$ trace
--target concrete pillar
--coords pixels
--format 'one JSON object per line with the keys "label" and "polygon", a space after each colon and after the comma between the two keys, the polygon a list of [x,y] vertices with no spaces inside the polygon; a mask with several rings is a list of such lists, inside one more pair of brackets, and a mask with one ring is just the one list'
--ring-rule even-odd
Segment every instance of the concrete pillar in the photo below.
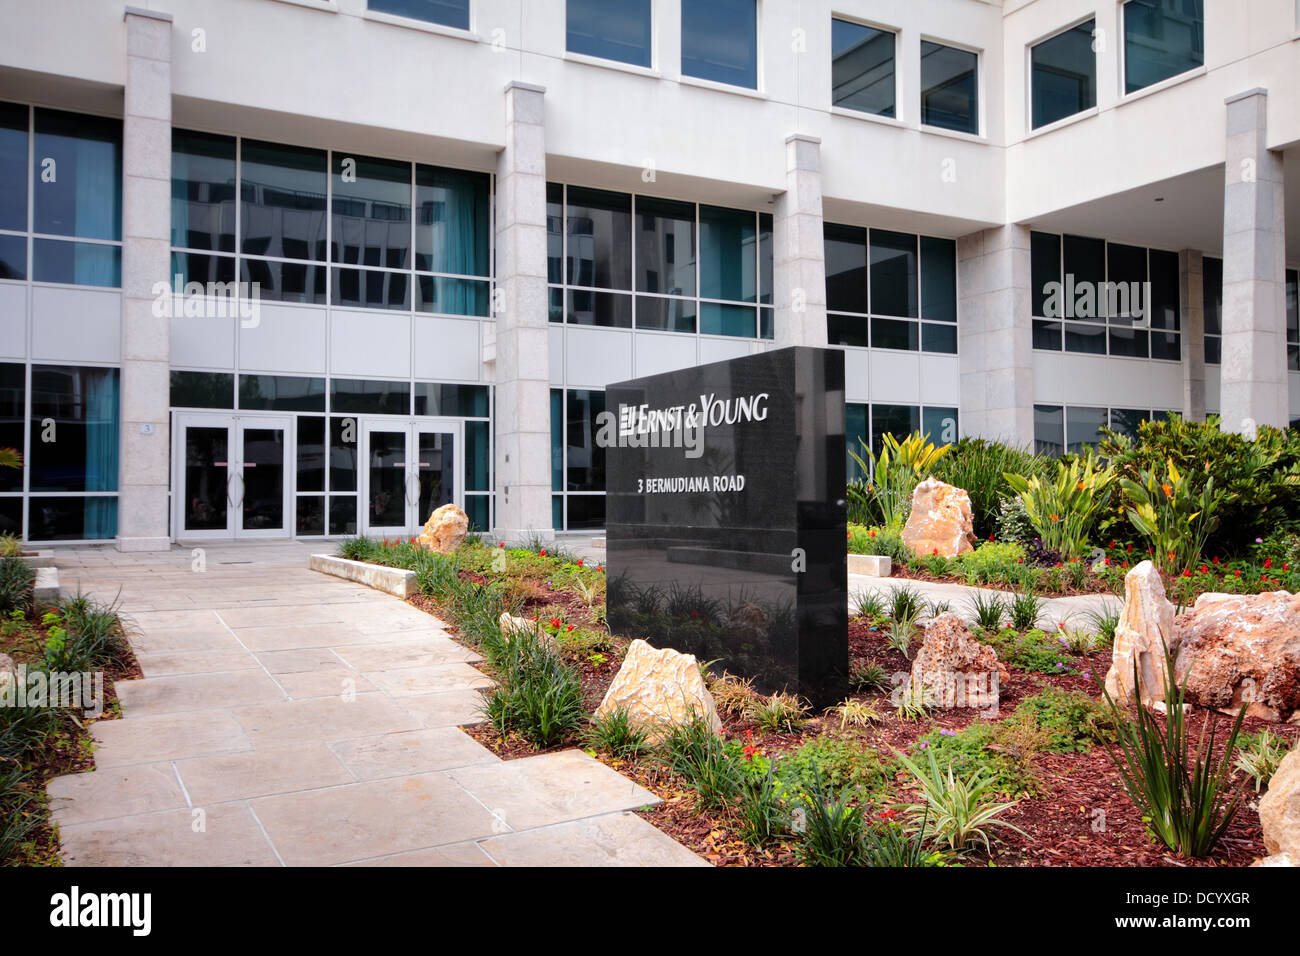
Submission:
{"label": "concrete pillar", "polygon": [[1267,91],[1256,88],[1226,99],[1227,150],[1225,163],[1222,350],[1220,406],[1223,430],[1247,434],[1253,425],[1288,426],[1288,395],[1286,361],[1284,183],[1282,154],[1266,148]]}
{"label": "concrete pillar", "polygon": [[1183,418],[1188,421],[1204,422],[1206,415],[1206,390],[1204,332],[1203,255],[1201,251],[1187,249],[1179,252],[1179,289],[1182,369],[1183,373]]}
{"label": "concrete pillar", "polygon": [[153,283],[168,281],[170,269],[171,117],[171,14],[127,6],[124,16],[127,52],[123,133],[122,335],[120,413],[120,464],[117,547],[122,551],[167,550],[170,546],[168,518],[169,460],[169,347],[170,319],[154,313]]}
{"label": "concrete pillar", "polygon": [[958,345],[960,368],[961,434],[1001,441],[1018,447],[1033,448],[1033,381],[1031,305],[1030,228],[1013,223],[958,238]]}
{"label": "concrete pillar", "polygon": [[550,426],[546,207],[545,88],[513,80],[506,88],[505,148],[498,158],[496,236],[497,302],[495,356],[496,386],[495,423],[496,445],[496,537],[518,543],[532,536],[547,539],[553,535],[551,513]]}
{"label": "concrete pillar", "polygon": [[793,133],[786,141],[786,191],[777,197],[773,223],[774,261],[775,343],[777,347],[800,345],[823,347],[827,345],[825,261],[820,153],[820,138]]}

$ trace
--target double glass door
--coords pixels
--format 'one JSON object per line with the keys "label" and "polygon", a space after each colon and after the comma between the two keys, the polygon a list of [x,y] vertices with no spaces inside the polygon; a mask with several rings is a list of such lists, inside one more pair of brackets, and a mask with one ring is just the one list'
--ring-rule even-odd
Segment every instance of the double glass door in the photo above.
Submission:
{"label": "double glass door", "polygon": [[463,505],[463,470],[459,464],[463,446],[462,422],[436,419],[404,420],[371,420],[362,423],[362,533],[374,536],[409,536],[418,534],[432,512],[444,504]]}
{"label": "double glass door", "polygon": [[174,425],[173,474],[179,477],[175,490],[173,526],[176,538],[283,537],[290,535],[290,450],[293,423],[289,417],[211,413],[177,414]]}

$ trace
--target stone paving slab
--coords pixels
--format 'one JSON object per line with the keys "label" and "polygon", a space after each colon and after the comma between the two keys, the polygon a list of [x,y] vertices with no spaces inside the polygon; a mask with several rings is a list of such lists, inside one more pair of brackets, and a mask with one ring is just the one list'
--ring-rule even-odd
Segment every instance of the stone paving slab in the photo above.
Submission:
{"label": "stone paving slab", "polygon": [[204,806],[255,797],[348,784],[356,779],[324,744],[317,743],[182,760],[174,764],[193,806]]}
{"label": "stone paving slab", "polygon": [[360,671],[382,671],[413,667],[424,667],[457,661],[468,662],[479,658],[473,652],[444,637],[433,637],[399,642],[390,642],[333,647],[334,653],[348,665]]}
{"label": "stone paving slab", "polygon": [[365,672],[369,680],[394,699],[428,694],[448,690],[475,689],[492,687],[492,680],[469,664],[458,662],[454,662],[426,667],[412,667],[383,671]]}
{"label": "stone paving slab", "polygon": [[117,681],[116,688],[123,708],[129,710],[132,717],[157,714],[213,710],[287,699],[285,690],[260,668],[255,670],[241,670],[218,673],[148,678],[141,680]]}
{"label": "stone paving slab", "polygon": [[330,745],[331,751],[359,781],[414,774],[426,771],[444,770],[478,764],[500,763],[500,758],[455,727],[442,727],[342,741]]}
{"label": "stone paving slab", "polygon": [[134,717],[96,722],[90,727],[96,745],[95,758],[97,769],[252,749],[252,742],[230,711],[213,711],[200,719],[188,714],[169,714]]}
{"label": "stone paving slab", "polygon": [[67,866],[143,866],[254,865],[278,863],[275,852],[248,806],[236,803],[205,809],[200,818],[190,809],[131,816],[112,820],[61,827],[60,835]]}
{"label": "stone paving slab", "polygon": [[697,867],[710,865],[679,843],[662,840],[663,834],[650,823],[629,812],[567,822],[494,837],[480,842],[481,849],[500,866],[640,867]]}
{"label": "stone paving slab", "polygon": [[360,694],[352,701],[332,697],[237,708],[231,712],[251,743],[258,748],[282,746],[298,742],[340,740],[397,731],[421,729],[421,724],[404,709],[383,694]]}
{"label": "stone paving slab", "polygon": [[146,678],[216,673],[260,668],[259,661],[248,651],[237,648],[181,652],[165,651],[151,653],[137,652],[137,657]]}
{"label": "stone paving slab", "polygon": [[376,691],[376,686],[360,673],[337,663],[334,667],[323,667],[308,671],[279,674],[275,679],[291,699],[297,700],[328,697],[342,697],[349,694],[358,694]]}
{"label": "stone paving slab", "polygon": [[50,781],[47,788],[52,816],[60,827],[100,820],[187,807],[187,799],[171,762],[159,762],[112,769],[98,769],[93,772],[64,775]]}
{"label": "stone paving slab", "polygon": [[366,866],[401,867],[497,867],[496,863],[482,848],[482,843],[471,842],[460,844],[405,852],[371,859],[340,864],[347,867]]}
{"label": "stone paving slab", "polygon": [[420,721],[422,727],[428,728],[478,724],[485,720],[479,709],[484,697],[478,690],[459,690],[426,695],[400,698],[399,704],[407,712]]}

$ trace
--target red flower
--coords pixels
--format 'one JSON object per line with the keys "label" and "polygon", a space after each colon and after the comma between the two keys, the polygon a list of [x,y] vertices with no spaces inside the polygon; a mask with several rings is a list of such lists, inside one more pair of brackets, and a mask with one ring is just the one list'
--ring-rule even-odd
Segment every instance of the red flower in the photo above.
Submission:
{"label": "red flower", "polygon": [[1235,569],[1234,572],[1234,576],[1239,578],[1241,576],[1241,572],[1240,569]]}
{"label": "red flower", "polygon": [[1117,544],[1115,540],[1113,538],[1110,543],[1109,548],[1112,549],[1116,548]]}
{"label": "red flower", "polygon": [[1204,574],[1208,573],[1208,569],[1206,565],[1202,564],[1200,568],[1200,573]]}
{"label": "red flower", "polygon": [[1109,557],[1104,558],[1104,563],[1106,566],[1110,566],[1111,562]]}
{"label": "red flower", "polygon": [[1220,563],[1218,556],[1217,555],[1212,558],[1212,563],[1216,565]]}
{"label": "red flower", "polygon": [[1185,569],[1182,574],[1183,577],[1191,577],[1192,575],[1190,569]]}
{"label": "red flower", "polygon": [[576,625],[570,624],[566,627],[566,632],[570,633],[574,631]]}
{"label": "red flower", "polygon": [[583,563],[583,559],[579,558],[576,563],[578,567],[583,567],[584,561]]}
{"label": "red flower", "polygon": [[1271,557],[1267,557],[1264,562],[1264,568],[1272,568],[1272,562]]}
{"label": "red flower", "polygon": [[561,621],[557,618],[553,617],[550,621],[550,626],[558,628],[561,624]]}
{"label": "red flower", "polygon": [[1062,562],[1058,561],[1054,567],[1059,568],[1063,567]]}
{"label": "red flower", "polygon": [[994,539],[994,535],[991,533],[988,538],[988,542],[992,542],[996,539]]}
{"label": "red flower", "polygon": [[939,552],[937,547],[932,550],[932,554],[936,556],[937,556]]}
{"label": "red flower", "polygon": [[877,537],[876,536],[876,532],[874,530],[869,532],[869,536],[873,538]]}
{"label": "red flower", "polygon": [[596,569],[596,571],[603,571],[603,565],[598,565]]}
{"label": "red flower", "polygon": [[1022,564],[1023,562],[1023,558],[1018,558],[1017,561],[1018,564]]}
{"label": "red flower", "polygon": [[498,547],[504,549],[506,544],[502,541],[501,543],[500,541]]}
{"label": "red flower", "polygon": [[541,549],[539,552],[539,556],[543,557],[547,556],[547,553],[545,549]]}
{"label": "red flower", "polygon": [[880,814],[880,819],[887,821],[892,821],[896,816],[896,812],[893,808],[884,810]]}
{"label": "red flower", "polygon": [[1126,547],[1126,552],[1132,552],[1133,546],[1130,542]]}

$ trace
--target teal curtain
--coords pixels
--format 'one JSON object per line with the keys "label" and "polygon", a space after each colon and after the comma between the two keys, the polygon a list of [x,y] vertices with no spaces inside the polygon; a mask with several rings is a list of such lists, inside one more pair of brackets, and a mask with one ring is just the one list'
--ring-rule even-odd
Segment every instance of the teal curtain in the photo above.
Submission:
{"label": "teal curtain", "polygon": [[[490,276],[489,251],[490,210],[489,179],[485,174],[430,167],[419,167],[417,171],[417,203],[428,220],[427,231],[417,246],[426,271],[462,276]],[[488,283],[483,281],[439,279],[435,281],[436,297],[435,311],[448,314],[487,315]]]}
{"label": "teal curtain", "polygon": [[[121,180],[120,143],[101,139],[82,138],[75,141],[75,231],[78,236],[113,239],[120,239]],[[74,254],[74,281],[81,285],[116,286],[121,282],[114,268],[116,257],[110,249],[88,244],[77,244]]]}
{"label": "teal curtain", "polygon": [[[84,409],[86,466],[85,487],[87,491],[114,491],[118,488],[119,408],[119,372],[115,369],[93,370],[87,369],[83,376],[83,386],[86,391]],[[115,535],[117,499],[113,498],[87,498],[85,507],[84,530],[86,539],[109,538]]]}

